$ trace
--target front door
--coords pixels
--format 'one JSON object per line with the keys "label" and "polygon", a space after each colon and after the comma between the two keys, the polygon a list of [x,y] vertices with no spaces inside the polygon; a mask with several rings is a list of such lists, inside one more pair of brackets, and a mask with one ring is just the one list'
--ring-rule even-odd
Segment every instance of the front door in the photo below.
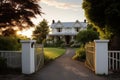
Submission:
{"label": "front door", "polygon": [[66,45],[67,44],[71,43],[70,42],[71,37],[69,35],[65,36]]}

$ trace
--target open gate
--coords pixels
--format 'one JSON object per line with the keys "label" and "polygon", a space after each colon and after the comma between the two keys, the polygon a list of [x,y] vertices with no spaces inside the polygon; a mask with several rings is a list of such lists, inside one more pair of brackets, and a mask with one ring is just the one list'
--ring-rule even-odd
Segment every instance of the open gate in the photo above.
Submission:
{"label": "open gate", "polygon": [[35,44],[35,70],[38,71],[44,64],[44,52],[43,45],[41,44]]}

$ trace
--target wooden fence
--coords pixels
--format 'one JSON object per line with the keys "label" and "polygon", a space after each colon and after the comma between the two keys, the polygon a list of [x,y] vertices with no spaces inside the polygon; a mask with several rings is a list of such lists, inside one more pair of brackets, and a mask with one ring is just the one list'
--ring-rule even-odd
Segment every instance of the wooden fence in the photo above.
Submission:
{"label": "wooden fence", "polygon": [[114,71],[120,71],[120,51],[108,51],[108,64],[109,70]]}
{"label": "wooden fence", "polygon": [[38,71],[44,64],[44,54],[43,45],[39,44],[36,44],[35,47],[35,70]]}
{"label": "wooden fence", "polygon": [[88,68],[94,71],[95,71],[95,43],[94,42],[90,42],[85,45],[86,55],[86,59],[85,63]]}
{"label": "wooden fence", "polygon": [[7,66],[13,68],[21,68],[21,53],[23,52],[19,51],[0,51],[0,57],[4,57],[3,58],[7,59]]}

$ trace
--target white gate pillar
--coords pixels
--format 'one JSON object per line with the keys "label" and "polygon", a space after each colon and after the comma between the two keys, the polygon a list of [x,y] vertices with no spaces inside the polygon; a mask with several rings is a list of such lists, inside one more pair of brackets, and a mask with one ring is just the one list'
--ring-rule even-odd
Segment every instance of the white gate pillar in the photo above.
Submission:
{"label": "white gate pillar", "polygon": [[107,76],[108,72],[108,44],[109,40],[94,40],[95,44],[95,73],[98,74],[106,74]]}
{"label": "white gate pillar", "polygon": [[33,40],[21,40],[22,46],[22,73],[25,74],[31,74],[35,72],[35,62],[34,59],[35,61],[34,56],[34,43],[37,41]]}

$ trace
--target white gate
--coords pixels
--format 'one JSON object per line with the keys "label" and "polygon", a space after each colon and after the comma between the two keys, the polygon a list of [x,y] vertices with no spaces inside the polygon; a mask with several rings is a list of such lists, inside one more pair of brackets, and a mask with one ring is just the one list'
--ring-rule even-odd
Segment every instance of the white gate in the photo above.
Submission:
{"label": "white gate", "polygon": [[109,61],[108,59],[109,70],[114,71],[118,71],[119,70],[120,72],[120,51],[108,51],[108,57]]}
{"label": "white gate", "polygon": [[42,53],[44,53],[43,49],[43,45],[41,44],[36,44],[35,47],[35,70],[38,71],[44,64],[44,54]]}

